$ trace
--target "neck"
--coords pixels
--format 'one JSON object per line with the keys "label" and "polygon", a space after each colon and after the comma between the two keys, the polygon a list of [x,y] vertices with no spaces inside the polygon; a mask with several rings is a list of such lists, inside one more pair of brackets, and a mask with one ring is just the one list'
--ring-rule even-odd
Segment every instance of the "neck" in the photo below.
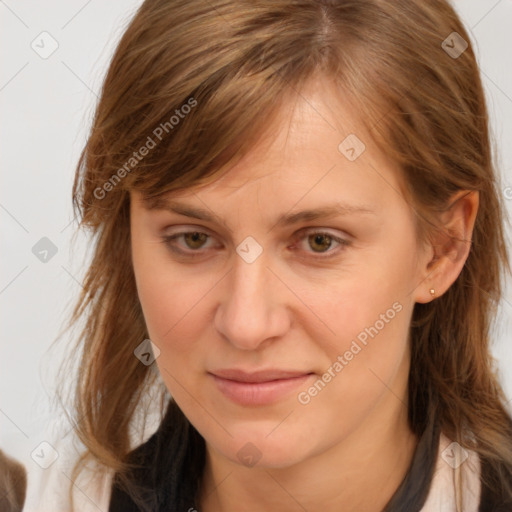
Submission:
{"label": "neck", "polygon": [[323,512],[354,512],[364,510],[370,512],[380,512],[391,498],[405,477],[410,466],[418,440],[408,426],[406,406],[392,393],[387,393],[386,397],[361,426],[341,442],[324,452],[286,468],[247,468],[221,456],[207,445],[205,470],[199,497],[200,512],[233,512],[242,508],[245,512],[295,510],[316,510],[321,502]]}

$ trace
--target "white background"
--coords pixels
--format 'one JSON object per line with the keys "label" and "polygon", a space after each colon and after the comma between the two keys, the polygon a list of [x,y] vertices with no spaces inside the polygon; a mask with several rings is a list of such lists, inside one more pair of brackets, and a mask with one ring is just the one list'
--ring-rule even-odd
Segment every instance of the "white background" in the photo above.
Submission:
{"label": "white background", "polygon": [[[75,166],[86,137],[102,80],[114,47],[140,0],[36,1],[0,1],[1,66],[0,85],[1,122],[1,178],[0,201],[1,256],[0,279],[1,339],[0,360],[0,448],[22,461],[31,472],[35,467],[29,453],[45,438],[45,432],[53,417],[50,401],[55,385],[55,374],[69,337],[64,337],[50,352],[50,348],[80,290],[86,239],[79,235],[72,254],[71,238],[75,228],[71,206],[71,189]],[[512,63],[511,0],[455,0],[455,5],[471,34],[481,67],[503,179],[503,191],[509,213],[512,209],[512,184]],[[507,397],[512,399],[512,375],[508,370],[512,362],[512,292],[508,281],[508,293],[500,308],[493,351],[499,361],[500,373]],[[47,31],[58,43],[58,50],[44,60],[30,47],[42,31]],[[38,260],[31,249],[42,237],[48,237],[57,247],[58,253],[45,264]]]}

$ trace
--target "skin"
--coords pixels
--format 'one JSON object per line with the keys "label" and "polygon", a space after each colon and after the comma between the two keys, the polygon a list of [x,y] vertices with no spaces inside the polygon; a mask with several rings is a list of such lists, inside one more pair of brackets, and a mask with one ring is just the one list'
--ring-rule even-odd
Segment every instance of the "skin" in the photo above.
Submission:
{"label": "skin", "polygon": [[[401,178],[396,168],[380,153],[353,113],[338,97],[329,82],[322,80],[307,85],[300,95],[292,96],[269,126],[268,137],[261,139],[243,159],[213,183],[168,196],[185,204],[205,208],[222,218],[221,222],[200,220],[163,210],[146,210],[138,193],[131,193],[132,254],[137,287],[150,337],[162,352],[155,362],[171,395],[207,443],[207,460],[199,501],[201,511],[315,511],[321,502],[323,511],[381,511],[407,473],[418,440],[407,425],[407,381],[411,363],[408,334],[414,303],[432,301],[431,287],[441,296],[459,275],[468,253],[478,202],[477,193],[458,193],[456,204],[439,219],[449,230],[467,242],[455,244],[443,236],[429,244],[417,241],[414,211],[403,196]],[[207,372],[222,368],[240,368],[249,371],[266,367],[313,372],[306,383],[271,405],[247,406],[234,403],[221,393]],[[299,402],[298,393],[307,389],[350,348],[352,341],[398,302],[402,309],[305,405]],[[279,227],[274,224],[280,214],[337,203],[364,204],[375,213],[352,213]],[[366,150],[352,163],[338,149],[338,144],[351,132],[366,144]],[[199,231],[211,236],[198,242],[182,236],[171,243],[185,253],[200,252],[195,259],[173,253],[162,237],[184,231]],[[250,265],[235,250],[250,235],[264,250]],[[242,463],[236,453],[250,441],[261,458],[252,468]],[[349,242],[343,245],[307,236],[324,230]]]}

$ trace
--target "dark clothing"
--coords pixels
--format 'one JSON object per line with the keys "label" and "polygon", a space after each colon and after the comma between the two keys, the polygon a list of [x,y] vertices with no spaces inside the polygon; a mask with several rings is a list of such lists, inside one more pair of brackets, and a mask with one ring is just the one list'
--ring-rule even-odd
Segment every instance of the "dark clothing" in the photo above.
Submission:
{"label": "dark clothing", "polygon": [[[137,465],[130,475],[130,481],[138,485],[138,498],[124,490],[118,475],[114,477],[109,512],[128,512],[187,511],[192,508],[200,512],[196,499],[205,460],[205,444],[202,438],[172,401],[157,432],[146,442],[134,450],[130,455],[129,461]],[[384,512],[415,512],[421,509],[427,497],[435,465],[440,432],[434,421],[430,422],[420,440],[407,475],[388,504]]]}
{"label": "dark clothing", "polygon": [[[145,512],[194,511],[201,512],[196,501],[205,461],[205,444],[203,439],[179,409],[175,403],[171,401],[164,418],[157,432],[146,442],[130,453],[129,461],[137,466],[128,476],[131,491],[126,490],[117,474],[114,476],[109,512]],[[430,488],[437,459],[440,436],[440,429],[434,418],[429,418],[420,438],[407,474],[385,508],[383,512],[419,512],[425,504]],[[482,491],[479,512],[512,512],[512,503],[504,504],[504,498],[497,495],[495,491],[482,482]],[[481,475],[488,474],[487,464],[483,460]]]}

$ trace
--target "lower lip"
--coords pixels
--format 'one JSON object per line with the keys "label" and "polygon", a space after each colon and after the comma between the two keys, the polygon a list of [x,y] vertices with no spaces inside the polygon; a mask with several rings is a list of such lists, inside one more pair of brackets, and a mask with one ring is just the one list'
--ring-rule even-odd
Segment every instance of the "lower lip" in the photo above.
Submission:
{"label": "lower lip", "polygon": [[211,375],[220,391],[228,398],[234,402],[241,405],[265,405],[274,403],[287,395],[300,386],[305,384],[307,380],[311,378],[314,374],[307,374],[296,377],[263,382],[251,383],[235,381],[219,377],[215,375]]}

